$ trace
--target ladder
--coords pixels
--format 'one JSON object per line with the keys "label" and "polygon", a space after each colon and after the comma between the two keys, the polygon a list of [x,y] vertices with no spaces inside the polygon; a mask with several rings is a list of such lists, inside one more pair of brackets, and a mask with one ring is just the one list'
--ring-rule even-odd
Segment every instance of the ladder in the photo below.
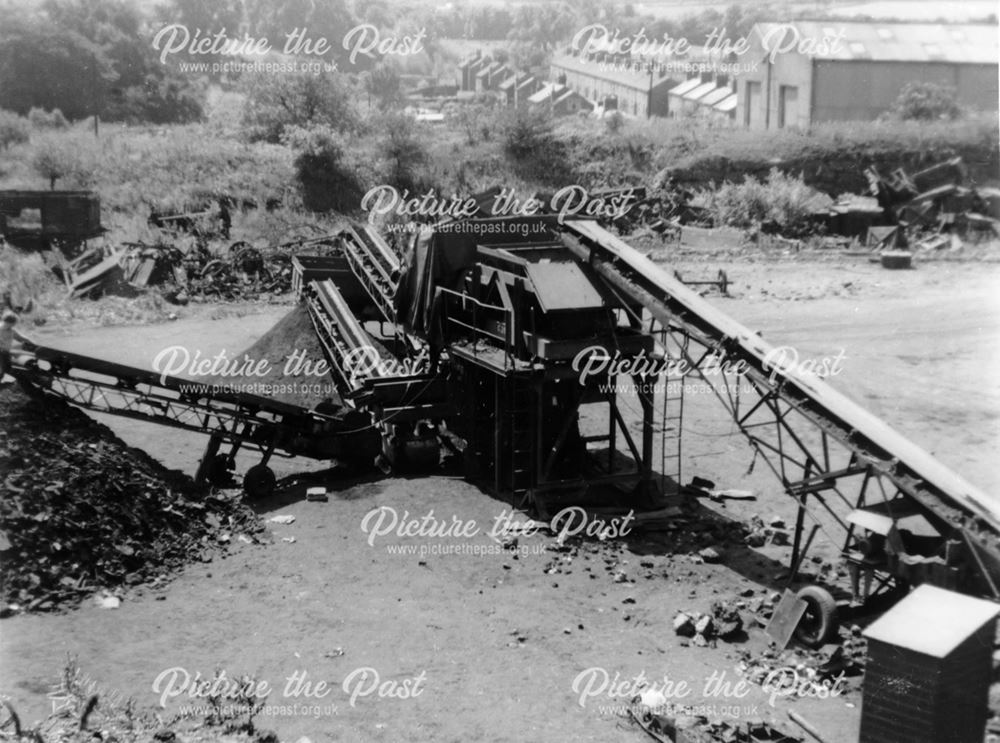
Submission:
{"label": "ladder", "polygon": [[[657,382],[657,387],[661,391],[662,399],[660,426],[660,441],[661,447],[660,478],[661,492],[666,495],[677,494],[682,486],[682,437],[685,377],[670,378],[669,372],[664,372],[662,380]],[[686,338],[682,347],[676,341],[676,336],[663,329],[660,333],[660,342],[668,358],[682,358],[686,351]]]}
{"label": "ladder", "polygon": [[535,439],[538,415],[537,396],[530,378],[515,374],[507,378],[508,404],[504,413],[509,434],[509,456],[510,490],[513,495],[527,495],[535,483],[536,475],[537,447]]}

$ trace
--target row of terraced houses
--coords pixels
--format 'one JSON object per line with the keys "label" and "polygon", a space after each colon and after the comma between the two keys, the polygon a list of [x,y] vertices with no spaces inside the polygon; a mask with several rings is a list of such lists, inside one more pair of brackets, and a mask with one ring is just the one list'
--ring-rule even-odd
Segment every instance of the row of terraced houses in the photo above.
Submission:
{"label": "row of terraced houses", "polygon": [[[933,82],[955,89],[960,106],[995,111],[1000,103],[998,84],[998,32],[996,24],[970,24],[797,21],[788,23],[762,23],[755,25],[748,39],[749,50],[739,55],[687,54],[683,58],[622,53],[609,44],[588,44],[586,51],[564,49],[553,55],[548,81],[521,71],[478,53],[459,64],[461,91],[498,94],[507,105],[547,106],[556,114],[617,110],[632,118],[702,116],[733,124],[765,129],[808,126],[822,121],[873,120],[892,106],[902,88],[909,82]],[[827,40],[816,46],[792,43],[804,39]]]}

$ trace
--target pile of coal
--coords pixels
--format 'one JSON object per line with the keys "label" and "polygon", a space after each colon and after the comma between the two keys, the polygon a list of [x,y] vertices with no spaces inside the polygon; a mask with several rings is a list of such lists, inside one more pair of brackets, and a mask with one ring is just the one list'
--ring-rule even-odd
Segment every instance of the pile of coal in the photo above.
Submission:
{"label": "pile of coal", "polygon": [[4,422],[0,437],[0,475],[4,496],[0,502],[0,610],[6,614],[22,611],[44,611],[75,603],[100,591],[105,606],[113,607],[127,588],[152,581],[165,581],[173,571],[192,561],[209,561],[239,537],[248,542],[264,531],[255,513],[240,501],[238,493],[206,492],[181,472],[169,470],[143,452],[127,446],[107,428],[63,401],[31,399],[16,386],[0,388],[0,417]]}

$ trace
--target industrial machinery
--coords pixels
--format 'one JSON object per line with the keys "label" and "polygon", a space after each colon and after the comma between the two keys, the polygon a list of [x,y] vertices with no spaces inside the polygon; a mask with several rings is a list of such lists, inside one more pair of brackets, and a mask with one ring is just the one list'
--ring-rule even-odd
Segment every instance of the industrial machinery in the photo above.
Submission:
{"label": "industrial machinery", "polygon": [[[437,464],[442,444],[461,454],[468,479],[541,515],[565,502],[651,506],[680,488],[684,388],[668,381],[697,378],[711,385],[723,408],[798,507],[791,559],[794,576],[819,532],[841,546],[862,576],[885,588],[925,581],[1000,600],[1000,510],[995,501],[814,375],[776,359],[773,347],[596,222],[541,215],[450,220],[420,229],[402,257],[369,226],[353,226],[338,235],[330,255],[294,258],[294,290],[306,307],[331,366],[340,399],[334,411],[306,410],[241,395],[180,392],[181,380],[149,379],[149,373],[41,348],[16,368],[22,381],[36,391],[100,410],[199,430],[213,435],[201,472],[225,466],[241,446],[261,449],[265,460],[248,474],[247,491],[266,496],[275,482],[265,463],[271,453],[378,460],[384,468],[417,469]],[[820,597],[810,605],[818,642],[829,624],[829,603]],[[871,535],[881,529],[888,548],[883,557]],[[232,444],[231,452],[218,454],[221,443]]]}

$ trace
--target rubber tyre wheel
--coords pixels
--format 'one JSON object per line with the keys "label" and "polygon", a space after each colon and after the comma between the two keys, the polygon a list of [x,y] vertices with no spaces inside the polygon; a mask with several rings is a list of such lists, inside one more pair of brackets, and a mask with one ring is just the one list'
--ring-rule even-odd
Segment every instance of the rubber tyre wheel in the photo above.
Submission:
{"label": "rubber tyre wheel", "polygon": [[243,481],[243,487],[246,494],[251,500],[258,500],[268,497],[274,493],[276,482],[276,478],[274,473],[267,465],[259,464],[250,468],[245,475]]}
{"label": "rubber tyre wheel", "polygon": [[828,591],[819,586],[811,585],[803,588],[797,593],[797,597],[805,601],[807,605],[804,613],[795,631],[795,638],[809,648],[818,648],[833,638],[836,634],[838,626],[836,600]]}

